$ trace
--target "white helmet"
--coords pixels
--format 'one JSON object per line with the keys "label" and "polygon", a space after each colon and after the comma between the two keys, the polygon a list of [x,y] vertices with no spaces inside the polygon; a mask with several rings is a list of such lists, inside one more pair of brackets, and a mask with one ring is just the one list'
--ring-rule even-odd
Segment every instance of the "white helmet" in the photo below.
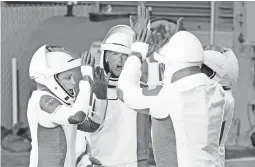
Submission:
{"label": "white helmet", "polygon": [[204,46],[204,64],[216,72],[216,74],[212,79],[216,80],[218,82],[223,86],[229,87],[230,88],[237,82],[239,71],[239,66],[237,58],[233,51],[231,49],[223,47],[224,46],[214,45]]}
{"label": "white helmet", "polygon": [[[101,54],[100,67],[105,69],[105,74],[109,72],[110,72],[108,64],[105,60],[105,52],[106,50],[118,52],[126,54],[130,54],[131,50],[131,46],[133,43],[133,37],[135,33],[134,32],[131,27],[130,27],[126,25],[117,25],[110,29],[106,35],[101,45]],[[118,78],[113,78],[111,77],[109,81],[109,85],[114,86],[118,85],[117,84]]]}
{"label": "white helmet", "polygon": [[201,67],[202,64],[204,60],[204,55],[203,48],[201,43],[197,37],[191,33],[186,31],[179,31],[172,36],[168,43],[163,46],[160,50],[158,54],[156,52],[155,55],[155,59],[161,63],[165,63],[165,70],[164,74],[165,78],[171,81],[172,76],[176,71],[189,67],[193,66],[197,66]]}
{"label": "white helmet", "polygon": [[75,90],[73,90],[73,94],[69,93],[64,87],[65,86],[61,85],[56,76],[56,74],[78,67],[82,64],[80,59],[75,59],[73,58],[77,57],[73,52],[68,49],[62,47],[52,46],[43,45],[35,52],[31,60],[29,70],[29,74],[30,78],[35,80],[35,82],[45,85],[47,88],[59,98],[66,103],[72,103],[75,99]]}

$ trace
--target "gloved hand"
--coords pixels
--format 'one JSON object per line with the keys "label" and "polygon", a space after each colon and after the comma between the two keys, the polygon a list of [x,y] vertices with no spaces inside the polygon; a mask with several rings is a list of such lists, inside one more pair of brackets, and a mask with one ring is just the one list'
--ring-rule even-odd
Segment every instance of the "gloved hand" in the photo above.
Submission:
{"label": "gloved hand", "polygon": [[135,32],[134,39],[134,43],[131,47],[131,54],[132,56],[136,56],[143,62],[146,57],[148,50],[149,45],[149,41],[151,40],[150,21],[150,15],[148,9],[147,10],[143,2],[142,2],[138,5],[137,10],[138,8],[137,14],[137,22],[135,22],[130,16],[130,25],[134,31]]}
{"label": "gloved hand", "polygon": [[139,30],[139,32],[135,32],[134,41],[134,42],[131,47],[131,54],[129,55],[136,56],[141,60],[141,64],[146,59],[149,48],[149,42],[151,38],[152,34],[151,31],[146,28],[142,28],[144,29]]}
{"label": "gloved hand", "polygon": [[81,72],[83,76],[83,79],[86,80],[93,80],[92,72],[95,65],[95,60],[94,56],[93,59],[90,53],[86,51],[87,52],[84,52],[81,58]]}
{"label": "gloved hand", "polygon": [[130,16],[130,25],[132,29],[136,32],[138,32],[145,28],[150,29],[150,14],[148,9],[146,9],[145,4],[143,2],[139,2],[138,6],[137,7],[137,20],[136,22],[132,16]]}
{"label": "gloved hand", "polygon": [[87,155],[84,155],[80,161],[78,162],[77,167],[93,167],[93,165],[100,166],[102,166],[101,162],[95,158]]}
{"label": "gloved hand", "polygon": [[185,29],[183,25],[183,22],[184,18],[182,17],[180,17],[177,21],[176,33],[180,31],[186,30]]}
{"label": "gloved hand", "polygon": [[93,83],[90,83],[91,86],[94,94],[95,94],[97,99],[106,100],[107,98],[107,93],[108,85],[110,77],[110,72],[105,78],[104,73],[104,69],[100,68],[101,67],[96,67],[96,69],[93,68]]}
{"label": "gloved hand", "polygon": [[[106,100],[107,98],[107,90],[110,77],[110,72],[105,78],[104,74],[104,70],[99,67],[96,67],[95,69],[95,58],[92,58],[91,54],[89,52],[85,52],[82,57],[82,74],[83,74],[87,73],[87,77],[86,75],[84,75],[84,79],[89,81],[88,82],[90,83],[93,93],[96,95],[97,99]],[[91,76],[92,78],[93,76],[93,82],[92,80]]]}

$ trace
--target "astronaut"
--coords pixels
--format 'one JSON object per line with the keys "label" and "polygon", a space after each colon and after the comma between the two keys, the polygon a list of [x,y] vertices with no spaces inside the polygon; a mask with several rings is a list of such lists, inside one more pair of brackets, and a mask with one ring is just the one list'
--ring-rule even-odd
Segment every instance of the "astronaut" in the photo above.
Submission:
{"label": "astronaut", "polygon": [[125,64],[118,83],[118,96],[128,107],[142,110],[149,109],[149,114],[155,118],[162,119],[170,116],[172,120],[176,138],[178,167],[189,167],[220,166],[218,161],[219,155],[219,139],[224,108],[226,103],[225,98],[225,93],[221,85],[214,81],[209,79],[204,73],[201,73],[201,66],[204,60],[204,55],[203,48],[198,38],[191,33],[186,31],[180,31],[173,35],[169,41],[160,50],[158,54],[156,54],[155,59],[160,62],[165,64],[164,79],[163,87],[157,96],[145,96],[142,94],[137,81],[139,80],[141,73],[140,69],[142,63],[146,57],[148,49],[148,44],[150,32],[144,25],[143,29],[136,30],[135,42],[131,45],[131,52]]}
{"label": "astronaut", "polygon": [[[174,129],[172,121],[170,115],[166,118],[162,119],[158,119],[153,117],[151,118],[152,122],[152,144],[154,156],[154,159],[157,167],[163,167],[167,166],[176,167],[178,166],[176,148],[176,141]],[[158,83],[156,89],[150,89],[144,90],[142,91],[147,93],[144,95],[151,96],[157,96],[160,91],[161,90],[163,85]],[[154,48],[153,51],[154,52],[159,50],[170,40],[171,36],[169,36],[164,39],[165,40],[159,41],[153,46],[148,47],[150,48]],[[177,20],[177,24],[175,32],[177,32],[186,29],[183,27],[183,23],[184,17],[183,19],[182,17]],[[157,62],[154,58],[153,56],[147,55],[152,62]],[[160,73],[162,75],[164,72],[164,64],[159,64],[162,69]],[[152,76],[152,80],[157,81],[157,78],[153,77]],[[153,74],[151,73],[150,73],[149,77]],[[156,76],[155,73],[154,76]]]}
{"label": "astronaut", "polygon": [[[94,127],[98,125],[98,120],[103,119],[107,105],[107,101],[106,94],[99,93],[98,90],[104,90],[100,92],[106,92],[107,84],[109,78],[99,77],[102,76],[102,70],[93,70],[92,66],[94,61],[89,54],[84,54],[82,59],[73,59],[77,56],[73,52],[66,48],[54,46],[43,45],[35,52],[30,62],[29,73],[30,78],[35,81],[37,85],[37,89],[33,91],[28,103],[27,116],[32,139],[32,149],[30,153],[30,163],[29,167],[75,167],[76,157],[76,152],[75,148],[76,144],[76,139],[77,125],[84,131],[92,132]],[[76,69],[81,66],[83,78],[79,83],[79,92],[76,96],[76,88],[77,84],[75,80]],[[92,108],[90,104],[91,99],[94,99],[95,108]],[[95,113],[96,117],[92,117],[90,113]]]}
{"label": "astronaut", "polygon": [[224,111],[223,121],[222,123],[220,139],[219,143],[220,145],[220,163],[222,167],[226,166],[225,165],[225,143],[227,139],[228,133],[230,129],[233,117],[234,110],[235,100],[232,94],[232,90],[231,90],[233,86],[237,81],[239,72],[239,66],[237,58],[233,51],[230,49],[222,46],[216,45],[209,45],[204,47],[204,62],[201,69],[209,78],[214,80],[220,84],[221,84],[226,94],[226,98],[227,102]]}
{"label": "astronaut", "polygon": [[[90,148],[89,154],[100,161],[103,166],[134,167],[138,166],[139,167],[148,166],[149,150],[148,140],[149,134],[149,116],[138,113],[128,107],[121,101],[119,99],[117,95],[116,88],[118,80],[125,62],[130,52],[130,48],[133,42],[134,32],[131,27],[124,25],[117,25],[109,30],[105,37],[101,46],[101,59],[100,66],[105,70],[105,76],[109,71],[111,75],[107,92],[108,98],[108,105],[105,120],[95,132],[86,134],[86,138],[89,144]],[[86,167],[88,161],[85,155],[78,164],[79,167]],[[86,141],[79,140],[77,144],[77,148],[84,145]],[[78,152],[82,152],[82,150],[77,150]]]}

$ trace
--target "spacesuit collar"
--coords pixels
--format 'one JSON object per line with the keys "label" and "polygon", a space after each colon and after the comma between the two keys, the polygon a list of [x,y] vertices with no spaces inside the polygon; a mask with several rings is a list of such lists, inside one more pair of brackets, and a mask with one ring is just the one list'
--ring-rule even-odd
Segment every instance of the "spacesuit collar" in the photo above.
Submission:
{"label": "spacesuit collar", "polygon": [[227,86],[222,86],[225,91],[228,91],[232,89]]}
{"label": "spacesuit collar", "polygon": [[206,76],[206,74],[202,73],[194,73],[193,75],[189,75],[185,77],[181,78],[173,83],[169,84],[164,84],[163,88],[164,87],[172,87],[171,90],[174,86],[174,89],[177,89],[179,91],[185,91],[193,89],[197,87],[199,87],[205,85],[216,85],[221,86],[218,83]]}
{"label": "spacesuit collar", "polygon": [[107,96],[108,100],[117,100],[118,98],[116,90],[116,88],[109,88],[108,86],[107,92]]}
{"label": "spacesuit collar", "polygon": [[118,86],[112,85],[110,85],[109,83],[108,88],[116,88]]}
{"label": "spacesuit collar", "polygon": [[173,83],[185,77],[199,73],[201,73],[201,72],[200,68],[196,66],[191,66],[193,67],[189,67],[176,71],[173,75],[171,81],[171,83]]}

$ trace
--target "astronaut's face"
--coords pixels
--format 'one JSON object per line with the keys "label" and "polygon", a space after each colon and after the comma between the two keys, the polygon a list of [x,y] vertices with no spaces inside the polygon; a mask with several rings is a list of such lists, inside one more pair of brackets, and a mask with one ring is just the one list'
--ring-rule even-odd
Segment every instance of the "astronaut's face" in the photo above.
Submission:
{"label": "astronaut's face", "polygon": [[119,77],[126,61],[128,57],[128,55],[127,54],[111,51],[105,51],[105,58],[109,65],[110,71],[117,77]]}
{"label": "astronaut's face", "polygon": [[78,71],[80,70],[77,70],[78,68],[74,69],[73,69],[66,71],[63,72],[58,74],[57,76],[58,80],[65,88],[66,89],[70,91],[70,90],[77,89],[78,85],[76,84],[80,82],[77,81],[80,80],[80,77],[76,77],[78,76]]}

